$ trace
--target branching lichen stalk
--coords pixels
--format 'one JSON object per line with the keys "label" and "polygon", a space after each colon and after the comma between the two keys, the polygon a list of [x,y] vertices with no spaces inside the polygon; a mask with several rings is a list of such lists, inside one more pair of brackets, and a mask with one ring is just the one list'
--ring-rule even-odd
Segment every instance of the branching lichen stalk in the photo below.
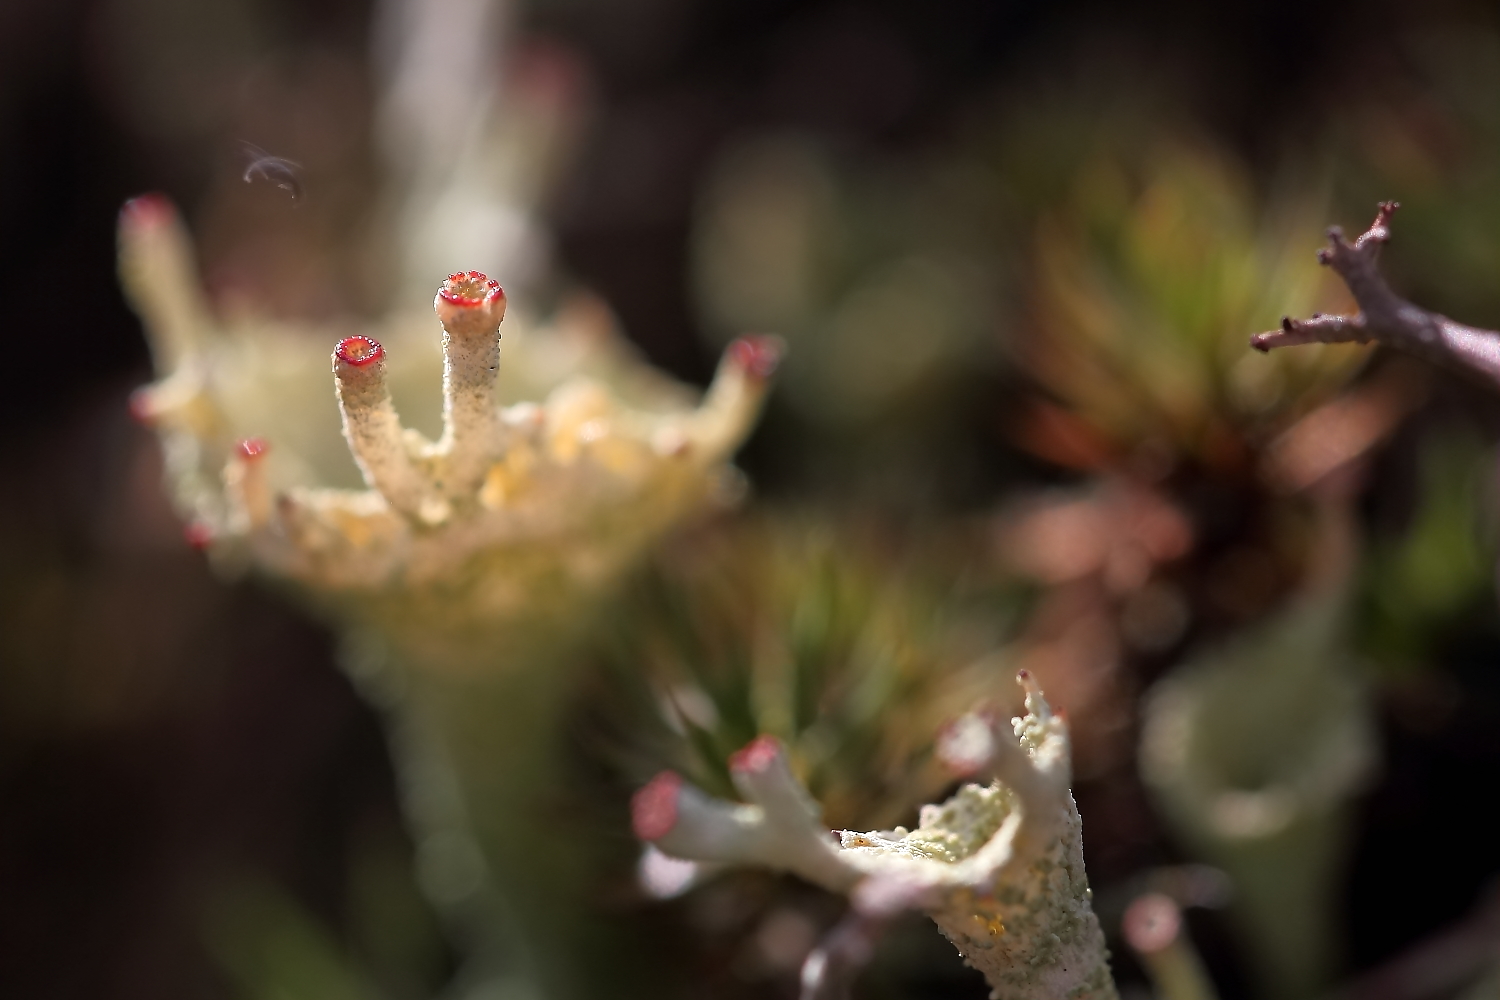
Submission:
{"label": "branching lichen stalk", "polygon": [[[729,457],[752,428],[781,351],[775,338],[745,338],[730,346],[700,406],[605,336],[588,342],[594,369],[614,369],[622,385],[563,370],[543,399],[502,406],[496,396],[507,298],[497,282],[476,271],[450,274],[433,301],[443,334],[442,433],[434,442],[402,423],[390,391],[398,370],[421,366],[428,356],[419,330],[353,335],[337,340],[331,359],[334,394],[305,377],[317,335],[252,319],[224,324],[212,316],[196,276],[191,243],[170,203],[149,195],[128,204],[120,217],[121,273],[127,292],[143,318],[163,379],[137,394],[134,411],[162,436],[174,497],[199,542],[218,558],[291,582],[344,622],[362,620],[421,644],[444,641],[458,630],[495,630],[569,610],[570,601],[597,592],[673,525],[731,494]],[[337,459],[318,424],[335,393],[348,449],[364,481],[364,490],[334,485]],[[507,335],[507,364],[524,368],[531,356]],[[522,327],[522,343],[546,340],[548,333]],[[258,442],[251,456],[244,451],[251,434]]]}
{"label": "branching lichen stalk", "polygon": [[[246,315],[220,320],[206,304],[188,234],[168,201],[151,195],[126,205],[120,224],[121,273],[127,293],[144,320],[160,379],[134,396],[132,411],[161,438],[169,487],[191,540],[224,569],[255,572],[301,597],[342,632],[345,666],[388,717],[424,881],[465,947],[460,986],[562,999],[600,995],[575,954],[588,952],[618,981],[626,968],[585,903],[593,846],[562,823],[549,830],[546,852],[517,853],[514,830],[544,814],[559,785],[557,737],[576,651],[621,574],[673,527],[738,496],[731,456],[753,426],[781,353],[776,338],[751,336],[731,345],[702,398],[650,369],[611,328],[549,329],[512,317],[501,336],[508,304],[499,284],[477,271],[452,272],[434,297],[436,320],[398,313],[361,332],[310,329]],[[437,399],[436,326],[442,331],[442,432],[433,440],[403,422],[395,400],[419,409],[422,389]],[[501,376],[511,379],[503,406]]]}
{"label": "branching lichen stalk", "polygon": [[[968,761],[995,778],[990,784],[968,783],[945,803],[922,807],[918,828],[864,833],[842,831],[831,837],[818,821],[819,809],[794,774],[779,742],[761,736],[733,757],[730,771],[743,805],[711,798],[666,771],[637,793],[632,809],[636,833],[669,855],[692,861],[758,865],[791,872],[827,889],[849,895],[855,916],[878,921],[907,908],[927,913],[968,963],[984,975],[996,1000],[1112,1000],[1116,995],[1103,936],[1092,906],[1082,852],[1081,821],[1070,791],[1070,742],[1065,721],[1052,712],[1035,683],[1023,671],[1027,710],[1007,731],[986,720],[988,751]],[[805,995],[818,996],[820,968],[829,957],[820,949],[804,970]]]}

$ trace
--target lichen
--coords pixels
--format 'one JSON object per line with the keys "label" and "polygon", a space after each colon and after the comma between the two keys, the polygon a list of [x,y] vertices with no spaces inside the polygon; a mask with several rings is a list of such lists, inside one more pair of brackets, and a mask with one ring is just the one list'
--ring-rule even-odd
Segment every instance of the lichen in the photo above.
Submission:
{"label": "lichen", "polygon": [[[248,568],[293,585],[341,622],[415,634],[439,643],[518,622],[549,620],[613,578],[673,524],[736,494],[729,457],[752,428],[780,351],[773,338],[749,338],[732,344],[702,400],[640,362],[608,323],[553,329],[534,323],[506,324],[503,360],[500,331],[508,303],[499,283],[476,271],[452,273],[437,291],[437,324],[399,313],[363,331],[309,329],[250,317],[216,318],[197,279],[192,244],[172,205],[156,195],[127,204],[120,226],[122,280],[147,329],[161,379],[135,395],[134,412],[158,431],[163,443],[172,495],[194,538],[225,568]],[[442,433],[430,439],[400,419],[396,398],[439,421]]]}
{"label": "lichen", "polygon": [[923,806],[918,829],[868,832],[840,831],[836,847],[818,823],[818,809],[794,776],[779,745],[763,736],[736,757],[732,775],[746,805],[711,799],[667,771],[639,793],[635,801],[636,832],[667,854],[693,861],[765,865],[790,871],[826,888],[850,894],[856,912],[877,919],[909,907],[927,912],[965,961],[985,975],[997,1000],[1054,1000],[1086,997],[1111,1000],[1115,995],[1101,929],[1093,910],[1082,854],[1081,820],[1069,790],[1069,740],[1065,723],[1050,710],[1035,683],[1023,674],[1028,713],[1012,721],[1013,735],[991,729],[989,768],[996,778],[991,784],[968,783],[942,804]]}

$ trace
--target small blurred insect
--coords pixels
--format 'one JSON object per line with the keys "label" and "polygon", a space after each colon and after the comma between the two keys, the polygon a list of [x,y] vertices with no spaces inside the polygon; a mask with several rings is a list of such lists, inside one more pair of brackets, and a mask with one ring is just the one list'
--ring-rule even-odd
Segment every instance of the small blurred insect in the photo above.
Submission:
{"label": "small blurred insect", "polygon": [[248,184],[259,178],[274,183],[277,188],[287,191],[293,202],[301,202],[303,195],[303,189],[298,178],[301,164],[282,157],[275,156],[247,141],[242,141],[241,145],[247,164],[242,176],[243,181]]}

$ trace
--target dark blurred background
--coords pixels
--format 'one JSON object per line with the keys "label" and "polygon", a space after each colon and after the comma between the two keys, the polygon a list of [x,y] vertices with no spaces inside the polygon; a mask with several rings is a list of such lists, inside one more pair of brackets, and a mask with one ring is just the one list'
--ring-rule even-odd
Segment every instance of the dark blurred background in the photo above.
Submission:
{"label": "dark blurred background", "polygon": [[[224,295],[253,294],[288,316],[366,310],[338,258],[370,196],[370,5],[362,0],[246,0],[202,5],[176,0],[0,0],[0,330],[6,379],[0,398],[0,996],[34,998],[237,997],[232,900],[255,894],[274,915],[284,895],[335,935],[405,943],[436,982],[452,959],[417,902],[372,929],[349,889],[378,879],[416,898],[380,725],[334,665],[331,636],[253,585],[221,583],[186,543],[162,493],[155,440],[127,418],[127,395],[151,376],[143,335],[114,281],[114,215],[128,196],[161,189],[182,205],[200,240],[208,285]],[[1474,3],[895,3],[536,0],[517,13],[528,45],[564,54],[581,72],[585,118],[579,146],[547,209],[560,270],[603,295],[653,362],[700,383],[713,365],[691,284],[693,213],[725,147],[752,132],[811,135],[851,163],[898,157],[959,143],[988,108],[1023,109],[1069,93],[1125,96],[1141,119],[1168,121],[1233,153],[1265,187],[1288,158],[1321,168],[1372,155],[1347,133],[1355,121],[1379,148],[1383,108],[1408,108],[1434,89],[1428,41],[1500,32],[1493,6]],[[1500,858],[1476,805],[1500,776],[1500,675],[1491,601],[1443,639],[1444,680],[1391,686],[1382,702],[1386,776],[1369,796],[1346,909],[1352,970],[1371,967],[1470,909]],[[236,143],[245,137],[347,179],[322,207],[296,214],[275,198],[226,208],[218,193],[240,183]],[[1134,790],[1080,788],[1095,882],[1105,887],[1131,870],[1130,824],[1143,824]],[[983,475],[960,477],[945,501],[957,510],[981,508],[1014,477],[1047,477],[991,417],[971,432]],[[1376,463],[1366,512],[1399,524],[1409,515],[1417,432],[1408,428]],[[1393,860],[1436,849],[1432,830],[1468,873],[1459,879],[1386,879]],[[1492,410],[1479,394],[1447,382],[1411,426],[1461,410],[1486,427]],[[760,439],[747,464],[769,494],[793,478]],[[1352,229],[1366,217],[1372,192],[1336,180],[1338,219]],[[282,273],[278,248],[291,240],[328,250],[301,273]],[[1407,268],[1417,289],[1443,290],[1416,262]],[[1500,108],[1480,73],[1476,100]],[[997,374],[984,392],[1004,393],[1009,376]]]}

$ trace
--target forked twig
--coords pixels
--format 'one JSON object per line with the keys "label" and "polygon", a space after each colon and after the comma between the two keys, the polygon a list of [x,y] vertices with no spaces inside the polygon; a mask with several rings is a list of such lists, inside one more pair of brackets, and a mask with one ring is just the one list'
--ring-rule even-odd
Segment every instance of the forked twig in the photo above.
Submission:
{"label": "forked twig", "polygon": [[1381,202],[1373,224],[1351,244],[1338,226],[1329,229],[1329,246],[1317,252],[1319,261],[1340,275],[1360,308],[1354,315],[1315,314],[1307,319],[1282,318],[1281,329],[1253,335],[1249,345],[1260,351],[1312,343],[1377,342],[1409,353],[1431,362],[1482,376],[1492,388],[1500,390],[1500,332],[1470,327],[1406,301],[1393,292],[1378,269],[1379,251],[1391,237],[1390,220],[1399,205],[1394,201]]}

